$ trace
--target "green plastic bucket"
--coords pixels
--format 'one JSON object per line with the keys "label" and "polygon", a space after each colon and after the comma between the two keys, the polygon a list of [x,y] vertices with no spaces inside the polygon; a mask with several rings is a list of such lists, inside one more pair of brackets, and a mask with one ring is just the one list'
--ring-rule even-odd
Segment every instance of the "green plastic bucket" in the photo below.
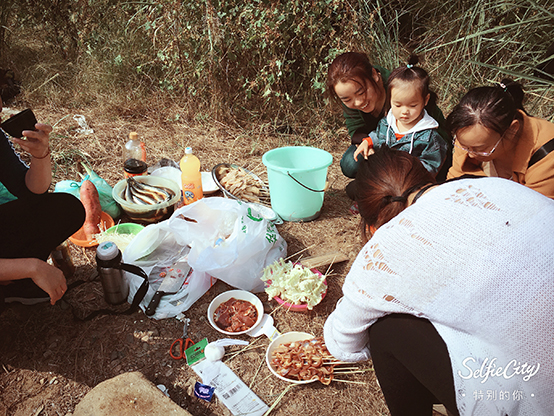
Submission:
{"label": "green plastic bucket", "polygon": [[328,168],[332,162],[332,155],[324,150],[312,147],[300,146],[290,146],[271,150],[263,155],[262,162],[267,168],[270,195],[272,208],[284,221],[309,221],[317,218],[320,214],[323,203]]}

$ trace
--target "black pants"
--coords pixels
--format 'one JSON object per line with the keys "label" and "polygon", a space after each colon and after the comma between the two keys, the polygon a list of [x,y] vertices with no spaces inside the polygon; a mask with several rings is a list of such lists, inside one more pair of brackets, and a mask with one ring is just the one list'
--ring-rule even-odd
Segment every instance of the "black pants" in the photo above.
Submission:
{"label": "black pants", "polygon": [[46,260],[54,248],[80,229],[85,219],[85,211],[80,201],[75,197],[66,193],[47,193],[42,195],[37,195],[29,198],[16,200],[0,205],[0,258],[35,258]]}
{"label": "black pants", "polygon": [[370,327],[369,333],[371,355],[377,377],[392,416],[408,416],[432,415],[432,404],[443,404],[450,413],[458,415],[457,411],[452,367],[446,345],[434,327],[428,320],[402,314],[392,314],[380,319]]}
{"label": "black pants", "polygon": [[[81,228],[85,218],[85,210],[78,198],[66,193],[48,193],[14,201],[0,205],[0,258],[36,258],[46,261],[53,249]],[[0,312],[4,308],[5,287],[0,284]],[[11,284],[15,285],[34,284],[30,279],[21,279]]]}

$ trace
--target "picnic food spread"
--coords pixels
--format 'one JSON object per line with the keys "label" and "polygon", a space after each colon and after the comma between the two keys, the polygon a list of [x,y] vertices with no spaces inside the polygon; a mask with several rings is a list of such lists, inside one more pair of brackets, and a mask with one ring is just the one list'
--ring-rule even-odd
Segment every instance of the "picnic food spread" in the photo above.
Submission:
{"label": "picnic food spread", "polygon": [[[145,228],[135,223],[123,223],[108,231],[103,227],[91,229],[91,235],[98,242],[120,245],[122,255],[127,248],[141,255],[133,258],[130,254],[128,266],[137,266],[149,277],[164,263],[145,264],[153,259],[159,261],[166,251],[188,249],[179,253],[183,258],[197,260],[191,254],[194,247],[201,244],[194,239],[203,233],[214,234],[199,227],[188,233],[188,227],[198,227],[205,216],[212,227],[217,217],[215,231],[216,239],[205,246],[211,249],[219,249],[234,244],[235,224],[239,224],[241,232],[254,241],[254,226],[261,226],[261,239],[247,246],[256,253],[264,253],[264,258],[244,262],[242,258],[236,264],[243,262],[254,271],[253,277],[259,290],[266,284],[265,290],[268,295],[292,309],[296,307],[311,310],[324,298],[327,288],[325,277],[318,270],[282,260],[286,251],[286,242],[279,236],[274,222],[276,214],[269,218],[260,209],[264,207],[271,208],[268,185],[255,174],[237,165],[225,163],[214,166],[211,173],[217,188],[227,200],[226,204],[220,203],[223,212],[214,217],[210,216],[208,206],[218,198],[186,204],[184,200],[191,197],[188,177],[181,168],[181,181],[174,187],[175,180],[154,175],[132,176],[128,175],[113,188],[111,196],[130,220],[150,224]],[[163,275],[158,273],[163,280],[149,281],[155,292],[154,296],[142,294],[139,302],[148,304],[160,293],[159,299],[167,295],[163,310],[158,318],[145,310],[146,315],[158,319],[174,316],[181,320],[189,306],[177,310],[187,297],[197,299],[210,288],[198,282],[207,278],[220,279],[239,290],[222,293],[213,299],[208,309],[208,320],[215,329],[231,336],[247,335],[256,338],[264,333],[272,342],[266,352],[266,359],[271,371],[281,379],[309,382],[318,380],[327,385],[333,380],[333,368],[340,363],[329,354],[322,337],[291,342],[275,341],[281,335],[273,324],[273,317],[264,313],[264,307],[254,291],[227,282],[224,276],[199,268],[195,273],[191,262],[190,278],[170,291],[161,288],[166,281]],[[224,350],[221,346],[214,351],[208,347],[204,353],[203,344],[209,345],[205,339],[195,344],[195,349],[191,354],[199,354],[213,364],[223,358]],[[196,371],[204,372],[207,364],[198,365],[184,356],[191,339],[186,338],[186,324],[184,334],[179,340],[184,342],[177,357],[187,358],[187,363]],[[170,229],[187,240],[192,235],[191,242],[168,238],[165,246],[163,233]],[[88,203],[90,213],[102,208],[96,191],[96,200]],[[90,202],[95,190],[94,183],[91,187],[83,189]],[[171,222],[155,233],[156,223],[166,219]],[[241,208],[235,214],[229,207],[229,201]],[[134,305],[139,289],[129,293]],[[198,162],[190,170],[196,175],[200,173]],[[198,218],[193,215],[195,206],[202,207]],[[214,255],[220,268],[224,257]],[[130,244],[138,234],[140,244]],[[245,281],[245,271],[241,271],[239,280]],[[167,315],[169,304],[173,305],[172,315]],[[173,295],[178,296],[181,292],[186,293],[180,298],[168,298]],[[157,213],[163,209],[169,209],[163,216]],[[231,339],[219,339],[228,346]],[[177,215],[171,216],[175,208],[180,210]],[[228,408],[234,408],[230,403],[224,402]],[[224,373],[224,369],[219,369],[218,376]],[[216,384],[216,395],[221,387]],[[270,250],[274,251],[273,257],[269,257]],[[225,396],[222,389],[220,400]],[[187,162],[180,167],[189,167]],[[183,218],[185,223],[175,220]],[[100,223],[91,219],[90,223]],[[244,250],[239,250],[244,258]],[[175,202],[180,196],[181,202]],[[228,292],[246,292],[241,294]]]}
{"label": "picnic food spread", "polygon": [[277,373],[284,377],[296,380],[318,380],[327,386],[333,379],[333,371],[337,361],[327,350],[323,337],[317,337],[311,339],[289,342],[281,344],[273,351],[271,363]]}
{"label": "picnic food spread", "polygon": [[245,331],[253,327],[258,318],[258,314],[254,305],[248,301],[231,298],[220,305],[214,312],[214,320],[220,329],[230,332],[238,332]]}

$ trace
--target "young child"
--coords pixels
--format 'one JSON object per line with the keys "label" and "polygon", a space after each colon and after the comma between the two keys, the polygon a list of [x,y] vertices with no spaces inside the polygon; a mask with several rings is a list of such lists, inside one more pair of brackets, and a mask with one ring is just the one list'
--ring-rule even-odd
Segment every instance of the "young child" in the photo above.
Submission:
{"label": "young child", "polygon": [[419,158],[428,171],[436,175],[446,159],[448,147],[445,141],[438,132],[439,123],[426,112],[425,107],[430,99],[434,99],[434,95],[429,88],[430,79],[428,73],[416,65],[419,57],[412,55],[409,60],[407,65],[395,69],[388,78],[388,101],[391,107],[386,117],[380,120],[376,129],[366,138],[360,144],[354,154],[354,159],[358,161],[358,155],[362,154],[364,158],[373,153],[373,149],[384,145],[397,150],[405,151]]}

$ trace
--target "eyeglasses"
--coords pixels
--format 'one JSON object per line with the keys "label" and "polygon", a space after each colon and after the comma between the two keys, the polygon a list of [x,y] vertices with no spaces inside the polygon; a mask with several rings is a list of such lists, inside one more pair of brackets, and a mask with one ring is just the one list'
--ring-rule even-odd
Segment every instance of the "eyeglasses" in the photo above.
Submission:
{"label": "eyeglasses", "polygon": [[469,154],[470,154],[481,157],[487,157],[489,156],[495,151],[499,144],[502,140],[504,136],[504,134],[502,134],[502,135],[491,150],[487,152],[469,150],[471,149],[468,148],[455,143],[457,139],[455,134],[453,140],[453,145],[458,148],[465,151]]}

